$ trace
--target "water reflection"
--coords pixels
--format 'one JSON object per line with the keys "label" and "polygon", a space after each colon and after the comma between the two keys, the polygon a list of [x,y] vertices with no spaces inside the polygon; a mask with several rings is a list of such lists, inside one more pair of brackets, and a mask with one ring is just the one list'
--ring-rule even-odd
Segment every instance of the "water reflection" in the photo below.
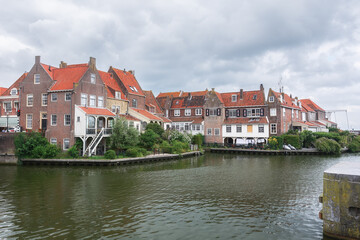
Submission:
{"label": "water reflection", "polygon": [[0,238],[35,238],[42,239],[49,238],[92,239],[96,238],[149,239],[232,239],[322,239],[322,223],[317,217],[321,206],[317,201],[322,189],[322,172],[339,161],[352,159],[356,161],[357,155],[346,155],[341,158],[321,157],[245,156],[208,154],[200,157],[167,162],[120,167],[33,167],[29,166],[13,167],[0,167]]}

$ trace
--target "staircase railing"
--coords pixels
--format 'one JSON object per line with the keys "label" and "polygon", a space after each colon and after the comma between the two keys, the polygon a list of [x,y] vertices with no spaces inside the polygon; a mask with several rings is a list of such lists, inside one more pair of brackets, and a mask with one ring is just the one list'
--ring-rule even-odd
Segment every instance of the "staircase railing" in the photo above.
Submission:
{"label": "staircase railing", "polygon": [[84,152],[84,157],[87,153],[89,157],[94,153],[98,145],[102,139],[104,135],[104,128],[101,129],[101,130],[90,143]]}

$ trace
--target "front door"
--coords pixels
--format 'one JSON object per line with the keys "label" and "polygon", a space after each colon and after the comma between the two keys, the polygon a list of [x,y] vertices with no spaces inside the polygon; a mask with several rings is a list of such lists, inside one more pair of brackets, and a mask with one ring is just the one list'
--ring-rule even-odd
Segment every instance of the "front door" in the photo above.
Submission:
{"label": "front door", "polygon": [[41,113],[41,127],[42,131],[46,131],[47,127],[47,113]]}

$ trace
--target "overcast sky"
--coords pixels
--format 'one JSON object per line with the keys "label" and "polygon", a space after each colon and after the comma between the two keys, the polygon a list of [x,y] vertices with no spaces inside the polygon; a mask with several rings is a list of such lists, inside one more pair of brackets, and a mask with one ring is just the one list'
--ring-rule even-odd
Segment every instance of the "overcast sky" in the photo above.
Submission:
{"label": "overcast sky", "polygon": [[[152,90],[156,95],[161,92],[184,90],[195,91],[214,88],[219,91],[257,90],[262,82],[267,92],[269,88],[280,89],[278,84],[280,77],[286,93],[303,98],[311,98],[322,107],[329,110],[340,109],[348,110],[350,128],[360,129],[360,16],[360,1],[356,0],[313,0],[305,1],[271,0],[232,0],[212,1],[185,0],[173,1],[167,0],[155,1],[148,0],[138,1],[65,1],[16,1],[0,0],[0,86],[9,87],[22,73],[31,69],[35,55],[40,55],[43,63],[57,66],[61,60],[71,64],[88,62],[90,56],[97,58],[97,68],[106,72],[110,66],[135,70],[136,77],[143,89]],[[336,113],[336,119],[342,128],[347,129],[345,113]]]}

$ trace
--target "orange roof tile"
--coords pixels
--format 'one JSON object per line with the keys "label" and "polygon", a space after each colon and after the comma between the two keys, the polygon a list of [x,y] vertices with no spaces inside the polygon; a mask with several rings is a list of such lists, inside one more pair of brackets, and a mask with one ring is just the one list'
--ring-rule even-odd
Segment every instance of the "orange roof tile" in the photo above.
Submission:
{"label": "orange roof tile", "polygon": [[7,88],[0,87],[0,95],[2,95],[7,89]]}
{"label": "orange roof tile", "polygon": [[105,108],[98,108],[84,107],[80,106],[78,107],[86,113],[86,114],[93,115],[111,116],[115,116],[116,115],[109,110]]}
{"label": "orange roof tile", "polygon": [[119,113],[119,117],[125,118],[126,120],[131,121],[140,121],[140,120],[130,115],[120,114]]}
{"label": "orange roof tile", "polygon": [[229,118],[225,119],[223,124],[265,124],[269,123],[267,118],[266,117],[254,118],[247,118],[241,117],[243,118]]}
{"label": "orange roof tile", "polygon": [[49,75],[53,80],[53,70],[56,69],[58,69],[49,65],[43,64],[40,65],[44,68],[44,69]]}
{"label": "orange roof tile", "polygon": [[11,89],[16,88],[18,90],[19,90],[19,86],[20,84],[25,78],[28,74],[29,73],[24,73],[20,78],[15,81],[10,87],[6,89],[7,88],[2,88],[5,89],[1,94],[1,89],[0,91],[0,95],[3,96],[10,96],[11,90]]}
{"label": "orange roof tile", "polygon": [[87,64],[82,64],[80,65],[69,65],[68,67],[64,68],[59,68],[52,70],[53,74],[53,80],[55,80],[56,81],[54,85],[50,88],[51,91],[62,90],[66,90],[73,89],[73,84],[78,82],[88,69],[88,68]]}
{"label": "orange roof tile", "polygon": [[121,99],[126,100],[127,100],[126,96],[123,93],[119,85],[115,79],[113,78],[111,73],[104,72],[102,71],[98,71],[101,78],[107,87],[108,98],[115,98],[115,92],[120,92],[121,96]]}
{"label": "orange roof tile", "polygon": [[[221,93],[221,96],[223,101],[225,105],[225,107],[244,106],[260,106],[265,105],[265,101],[263,92],[260,90],[257,90],[253,91],[243,91],[243,97],[244,98],[240,99],[240,92],[235,92]],[[237,96],[237,101],[233,102],[232,103],[232,98],[233,94]]]}
{"label": "orange roof tile", "polygon": [[159,93],[157,97],[155,98],[161,98],[165,97],[166,98],[167,96],[172,97],[170,96],[175,97],[179,97],[181,92],[181,91],[177,92],[173,92]]}
{"label": "orange roof tile", "polygon": [[147,105],[151,105],[156,108],[156,113],[162,114],[162,111],[158,103],[151,90],[149,91],[143,90],[144,93],[146,98],[145,99],[145,104]]}
{"label": "orange roof tile", "polygon": [[129,71],[125,71],[114,68],[112,68],[116,74],[120,79],[126,88],[128,92],[134,94],[144,96],[144,94],[141,88],[134,75]]}
{"label": "orange roof tile", "polygon": [[157,121],[162,120],[162,119],[145,110],[132,108],[132,110],[136,111],[137,112],[142,115],[151,120],[155,120]]}
{"label": "orange roof tile", "polygon": [[169,119],[165,117],[161,117],[160,115],[160,117],[163,121],[165,123],[170,123],[173,122]]}
{"label": "orange roof tile", "polygon": [[[295,100],[288,95],[289,94],[284,93],[284,98],[282,104],[281,102],[281,106],[289,107],[292,108],[301,110],[301,108],[293,103],[293,100]],[[272,91],[278,100],[281,97],[279,96],[283,94],[282,93],[276,92],[273,90]]]}
{"label": "orange roof tile", "polygon": [[308,99],[301,99],[300,101],[303,106],[304,104],[304,107],[312,109],[314,111],[318,110],[319,111],[326,111],[320,107],[315,103],[312,100]]}

